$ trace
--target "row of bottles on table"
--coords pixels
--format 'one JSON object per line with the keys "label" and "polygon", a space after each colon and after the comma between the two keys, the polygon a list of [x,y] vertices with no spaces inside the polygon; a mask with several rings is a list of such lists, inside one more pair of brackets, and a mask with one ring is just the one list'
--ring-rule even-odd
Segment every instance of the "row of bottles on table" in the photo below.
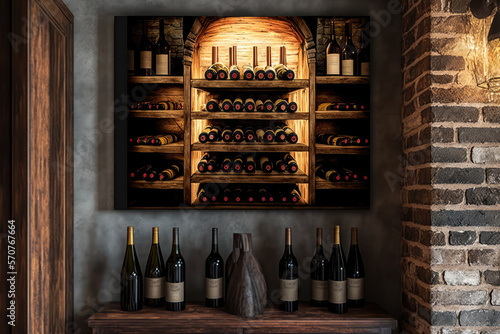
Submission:
{"label": "row of bottles on table", "polygon": [[342,49],[337,41],[335,33],[335,27],[334,20],[330,20],[330,40],[326,50],[326,75],[337,75],[352,76],[356,75],[365,76],[369,76],[370,70],[370,48],[369,41],[364,31],[361,32],[360,51],[358,53],[352,39],[352,24],[345,22],[345,34],[346,42]]}
{"label": "row of bottles on table", "polygon": [[241,126],[232,127],[230,126],[223,126],[218,124],[212,125],[208,125],[203,129],[198,138],[201,144],[202,143],[222,141],[227,142],[260,142],[267,143],[276,142],[280,143],[287,142],[294,144],[298,142],[298,135],[288,126],[284,123],[278,123],[274,126],[263,127],[265,128],[248,126],[245,129]]}
{"label": "row of bottles on table", "polygon": [[155,44],[152,44],[148,36],[148,24],[147,20],[143,20],[143,30],[139,45],[135,45],[131,38],[131,34],[129,32],[128,47],[128,74],[146,76],[157,75],[162,76],[171,75],[171,62],[170,47],[165,36],[164,20],[162,18],[159,22],[159,37]]}
{"label": "row of bottles on table", "polygon": [[369,175],[368,169],[362,168],[348,168],[344,167],[337,163],[333,163],[325,160],[316,160],[316,166],[315,175],[320,178],[332,182],[338,182],[345,181],[343,182],[358,181],[368,181]]}
{"label": "row of bottles on table", "polygon": [[130,172],[129,177],[132,180],[162,181],[167,181],[172,180],[183,174],[183,167],[182,163],[176,162],[161,166],[145,165],[135,170]]}
{"label": "row of bottles on table", "polygon": [[[316,251],[310,263],[311,304],[315,306],[328,306],[329,311],[336,313],[346,313],[348,307],[362,307],[364,303],[364,282],[365,272],[358,244],[357,228],[351,228],[351,244],[347,263],[340,241],[340,227],[336,225],[334,231],[334,242],[329,262],[324,253],[322,239],[322,229],[318,227],[316,238]],[[279,308],[284,311],[291,312],[298,310],[298,281],[299,265],[292,249],[292,228],[286,228],[285,239],[285,250],[279,264],[280,290]]]}
{"label": "row of bottles on table", "polygon": [[271,47],[267,45],[266,52],[266,66],[259,66],[258,53],[258,46],[253,46],[253,64],[248,64],[242,67],[238,66],[237,61],[237,46],[229,47],[229,67],[219,61],[219,46],[212,46],[212,65],[209,66],[205,72],[205,79],[210,80],[223,80],[227,79],[236,80],[242,79],[249,80],[257,79],[258,80],[272,80],[276,79],[283,80],[292,80],[295,78],[295,74],[293,70],[287,67],[286,54],[286,47],[281,45],[280,49],[279,64],[273,67],[272,62],[272,54]]}
{"label": "row of bottles on table", "polygon": [[[171,311],[180,311],[185,309],[186,271],[186,264],[180,252],[179,239],[179,229],[174,226],[171,254],[165,263],[159,241],[159,227],[153,227],[152,243],[145,270],[143,275],[134,245],[134,228],[130,225],[127,229],[127,246],[121,273],[121,309],[125,311],[137,311],[143,308],[143,303],[152,307],[164,307]],[[358,244],[358,228],[351,228],[351,244],[347,262],[340,241],[340,227],[336,225],[334,231],[334,241],[330,261],[326,258],[323,248],[322,228],[316,230],[316,251],[310,263],[311,304],[315,306],[327,306],[330,311],[336,313],[346,313],[348,307],[362,307],[364,303],[364,284],[365,272]],[[298,310],[299,266],[292,249],[292,228],[285,228],[285,251],[279,262],[278,272],[280,283],[279,308],[284,311],[291,312]],[[205,262],[205,303],[207,307],[224,307],[224,285],[225,271],[224,262],[218,250],[218,228],[212,228],[212,249]]]}
{"label": "row of bottles on table", "polygon": [[363,105],[364,104],[350,103],[322,103],[318,106],[318,110],[321,111],[337,110],[342,111],[355,111],[359,110],[362,111],[367,110],[367,106]]}
{"label": "row of bottles on table", "polygon": [[129,145],[148,145],[159,146],[171,144],[180,140],[180,136],[174,133],[167,133],[169,134],[151,135],[146,135],[137,137],[133,137],[129,138]]}
{"label": "row of bottles on table", "polygon": [[211,173],[220,171],[240,173],[242,172],[253,173],[257,170],[260,170],[266,173],[270,173],[274,171],[281,173],[285,172],[294,173],[298,172],[298,165],[296,161],[289,153],[283,154],[259,154],[251,153],[244,155],[239,154],[233,155],[223,155],[219,154],[205,153],[198,163],[197,170],[202,173],[210,172]]}
{"label": "row of bottles on table", "polygon": [[369,145],[369,141],[368,137],[362,136],[358,136],[338,134],[329,134],[321,133],[317,135],[316,140],[317,143],[335,146],[364,146]]}
{"label": "row of bottles on table", "polygon": [[221,111],[228,112],[244,112],[242,111],[251,112],[288,112],[292,113],[297,111],[298,107],[296,102],[289,102],[287,98],[279,98],[274,100],[268,99],[263,101],[259,99],[255,100],[252,98],[247,98],[244,100],[241,98],[225,98],[221,99],[211,99],[205,104],[201,105],[201,111],[217,112]]}
{"label": "row of bottles on table", "polygon": [[286,185],[243,185],[239,184],[235,185],[230,185],[222,187],[217,184],[200,184],[197,196],[200,203],[285,203],[295,204],[299,203],[302,195],[298,187],[294,184]]}
{"label": "row of bottles on table", "polygon": [[129,106],[130,111],[131,110],[182,110],[183,108],[183,103],[179,102],[165,101],[163,101],[158,103],[146,102],[131,103]]}

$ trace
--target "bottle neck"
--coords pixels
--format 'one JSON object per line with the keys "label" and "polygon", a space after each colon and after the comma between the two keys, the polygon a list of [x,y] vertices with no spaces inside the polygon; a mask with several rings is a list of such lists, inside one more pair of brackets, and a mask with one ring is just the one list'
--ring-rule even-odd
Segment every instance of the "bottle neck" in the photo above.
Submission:
{"label": "bottle neck", "polygon": [[127,232],[127,244],[128,246],[132,245],[133,247],[134,243],[134,232],[133,227],[130,227],[129,225]]}
{"label": "bottle neck", "polygon": [[292,241],[291,228],[286,228],[285,232],[285,254],[292,254]]}
{"label": "bottle neck", "polygon": [[266,56],[267,66],[271,66],[271,47],[267,47],[267,51]]}
{"label": "bottle neck", "polygon": [[322,253],[323,252],[322,237],[322,229],[320,228],[317,229],[316,240],[316,250],[318,253]]}
{"label": "bottle neck", "polygon": [[258,66],[258,49],[255,45],[253,48],[253,65],[254,67]]}
{"label": "bottle neck", "polygon": [[350,24],[346,24],[345,30],[346,38],[347,42],[351,42],[352,44],[352,39],[351,26]]}
{"label": "bottle neck", "polygon": [[335,226],[334,239],[334,245],[340,245],[340,230],[339,226]]}
{"label": "bottle neck", "polygon": [[173,231],[173,238],[172,249],[172,253],[177,254],[181,253],[180,252],[179,243],[179,232],[178,228],[174,228]]}
{"label": "bottle neck", "polygon": [[330,31],[330,36],[331,42],[335,42],[336,41],[335,28],[334,21],[331,21],[330,27],[331,33]]}
{"label": "bottle neck", "polygon": [[218,231],[215,227],[212,231],[212,254],[214,254],[218,253]]}
{"label": "bottle neck", "polygon": [[153,229],[153,233],[152,244],[156,245],[157,244],[159,243],[159,231],[157,227],[156,227],[154,228]]}
{"label": "bottle neck", "polygon": [[351,233],[351,245],[357,245],[358,243],[358,237],[357,228],[352,228]]}

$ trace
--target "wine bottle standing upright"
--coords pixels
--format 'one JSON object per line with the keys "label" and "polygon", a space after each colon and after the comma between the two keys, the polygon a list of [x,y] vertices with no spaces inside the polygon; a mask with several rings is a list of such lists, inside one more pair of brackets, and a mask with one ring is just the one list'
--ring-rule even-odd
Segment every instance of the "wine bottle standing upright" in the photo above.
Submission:
{"label": "wine bottle standing upright", "polygon": [[139,75],[146,76],[153,75],[152,54],[153,46],[149,39],[148,34],[148,24],[146,19],[143,22],[143,35],[142,35],[139,47],[140,61],[140,66]]}
{"label": "wine bottle standing upright", "polygon": [[127,69],[128,75],[135,75],[138,70],[139,66],[138,65],[138,61],[139,59],[137,46],[131,37],[132,35],[131,31],[129,31],[128,34],[127,48],[128,52],[128,58]]}
{"label": "wine bottle standing upright", "polygon": [[360,50],[358,58],[359,68],[359,75],[364,76],[369,76],[370,72],[370,45],[369,40],[365,34],[365,30],[361,32],[360,46]]}
{"label": "wine bottle standing upright", "polygon": [[353,43],[352,38],[352,25],[349,23],[345,23],[345,27],[346,43],[342,51],[342,75],[344,76],[348,75],[352,76],[356,75],[356,71],[357,67],[356,63],[357,59],[357,51]]}
{"label": "wine bottle standing upright", "polygon": [[334,231],[334,243],[331,255],[330,264],[329,287],[329,298],[328,307],[329,311],[340,314],[347,312],[347,279],[345,262],[345,258],[342,247],[340,243],[340,226],[336,225]]}
{"label": "wine bottle standing upright", "polygon": [[173,236],[172,251],[166,263],[166,296],[165,294],[166,309],[170,311],[180,311],[185,309],[185,263],[180,251],[179,242],[179,228],[175,227],[173,230]]}
{"label": "wine bottle standing upright", "polygon": [[329,268],[329,263],[324,253],[322,241],[322,228],[316,228],[316,251],[310,263],[311,294],[310,302],[312,306],[328,306],[328,300]]}
{"label": "wine bottle standing upright", "polygon": [[160,25],[159,37],[157,42],[155,46],[155,69],[156,75],[170,75],[170,47],[165,37],[164,28],[164,20],[161,18],[159,27]]}
{"label": "wine bottle standing upright", "polygon": [[128,226],[127,231],[127,247],[121,273],[121,310],[126,311],[137,311],[142,309],[143,305],[143,277],[139,262],[134,245],[134,230],[132,226]]}
{"label": "wine bottle standing upright", "polygon": [[224,262],[218,251],[218,228],[212,228],[212,250],[206,261],[205,267],[206,297],[206,307],[224,307],[224,297],[223,293],[224,283]]}
{"label": "wine bottle standing upright", "polygon": [[145,284],[144,289],[145,303],[147,306],[158,307],[165,305],[165,276],[166,274],[164,261],[159,243],[159,227],[153,227],[153,236],[152,243],[146,266],[144,277]]}
{"label": "wine bottle standing upright", "polygon": [[365,273],[363,264],[358,244],[358,229],[354,227],[351,230],[351,244],[348,257],[347,266],[347,299],[349,307],[363,307],[365,302],[364,291],[364,281]]}
{"label": "wine bottle standing upright", "polygon": [[330,20],[330,41],[326,49],[326,75],[340,75],[340,66],[341,60],[340,62],[341,51],[340,47],[336,39],[335,31],[335,27],[334,20]]}
{"label": "wine bottle standing upright", "polygon": [[285,228],[285,251],[279,263],[280,292],[279,305],[279,309],[288,312],[298,311],[298,262],[292,251],[292,232],[291,228]]}

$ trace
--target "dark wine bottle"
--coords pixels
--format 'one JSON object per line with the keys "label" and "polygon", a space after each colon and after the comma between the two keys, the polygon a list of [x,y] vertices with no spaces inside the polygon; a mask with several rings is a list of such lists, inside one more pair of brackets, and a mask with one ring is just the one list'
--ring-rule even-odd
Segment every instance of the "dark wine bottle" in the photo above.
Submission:
{"label": "dark wine bottle", "polygon": [[256,131],[257,141],[260,142],[264,142],[264,137],[265,133],[263,129],[262,128],[258,128]]}
{"label": "dark wine bottle", "polygon": [[223,192],[223,199],[222,197],[223,202],[229,202],[233,201],[233,195],[230,188],[225,188]]}
{"label": "dark wine bottle", "polygon": [[316,248],[315,253],[310,263],[311,294],[310,302],[312,306],[327,306],[329,294],[328,286],[329,282],[329,263],[324,253],[322,241],[322,228],[316,228]]}
{"label": "dark wine bottle", "polygon": [[153,46],[149,39],[148,34],[148,25],[147,20],[143,20],[143,35],[142,35],[139,47],[140,59],[140,75],[145,76],[153,75],[153,66],[152,62]]}
{"label": "dark wine bottle", "polygon": [[147,180],[149,176],[149,174],[153,169],[153,167],[149,165],[150,166],[141,173],[143,174],[138,177],[143,180]]}
{"label": "dark wine bottle", "polygon": [[209,199],[204,188],[200,185],[197,197],[200,203],[208,203],[209,201]]}
{"label": "dark wine bottle", "polygon": [[255,46],[253,48],[253,65],[254,69],[255,77],[257,80],[265,80],[266,78],[265,68],[263,66],[259,66],[258,57],[258,48],[259,47]]}
{"label": "dark wine bottle", "polygon": [[268,193],[266,189],[262,188],[258,190],[258,195],[257,197],[259,202],[264,203],[266,202],[268,197]]}
{"label": "dark wine bottle", "polygon": [[286,171],[287,167],[287,165],[283,159],[277,159],[275,162],[275,170],[280,173],[282,173]]}
{"label": "dark wine bottle", "polygon": [[253,189],[252,188],[248,188],[246,192],[246,198],[247,202],[252,203],[255,201],[255,193]]}
{"label": "dark wine bottle", "polygon": [[265,69],[266,79],[268,80],[272,80],[276,79],[276,74],[275,70],[272,65],[272,55],[271,46],[267,46],[267,52],[266,57],[267,61],[267,65]]}
{"label": "dark wine bottle", "polygon": [[262,100],[256,100],[255,105],[255,110],[258,112],[263,112],[264,110],[264,104]]}
{"label": "dark wine bottle", "polygon": [[159,243],[159,227],[153,227],[153,237],[150,252],[148,258],[144,276],[145,284],[144,288],[145,304],[152,307],[163,307],[165,304],[165,279],[166,274],[165,265],[161,250]]}
{"label": "dark wine bottle", "polygon": [[283,311],[289,312],[298,311],[298,270],[299,272],[298,262],[292,251],[292,232],[291,228],[285,228],[285,251],[279,263],[280,292],[279,303],[279,309]]}
{"label": "dark wine bottle", "polygon": [[128,55],[128,59],[127,67],[128,75],[133,75],[138,74],[139,68],[139,60],[138,49],[136,44],[132,39],[132,34],[130,30],[128,33],[127,47]]}
{"label": "dark wine bottle", "polygon": [[233,110],[233,104],[231,100],[232,99],[226,98],[224,99],[223,99],[220,105],[223,112],[229,112]]}
{"label": "dark wine bottle", "polygon": [[236,155],[233,164],[233,169],[235,173],[241,173],[243,170],[244,166],[243,159],[242,155]]}
{"label": "dark wine bottle", "polygon": [[232,139],[236,142],[241,142],[244,140],[245,136],[245,135],[241,126],[236,126],[236,127],[233,132],[233,136]]}
{"label": "dark wine bottle", "polygon": [[210,160],[210,155],[207,153],[205,153],[203,157],[200,160],[198,164],[197,168],[199,172],[203,173],[207,172],[208,162],[209,158]]}
{"label": "dark wine bottle", "polygon": [[279,112],[286,112],[288,108],[288,102],[286,100],[282,99],[278,99],[275,101],[276,109]]}
{"label": "dark wine bottle", "polygon": [[274,141],[275,137],[275,133],[273,129],[269,127],[268,127],[264,129],[264,142],[268,142],[269,143]]}
{"label": "dark wine bottle", "polygon": [[295,75],[294,71],[287,67],[286,54],[286,47],[281,45],[280,50],[280,61],[279,65],[277,65],[275,69],[276,73],[278,79],[283,80],[293,80],[295,76]]}
{"label": "dark wine bottle", "polygon": [[254,112],[255,110],[255,103],[254,99],[250,98],[247,98],[244,103],[244,107],[245,111],[250,112]]}
{"label": "dark wine bottle", "polygon": [[269,159],[267,156],[261,156],[259,160],[260,167],[261,171],[265,172],[266,173],[271,173],[273,169],[273,164]]}
{"label": "dark wine bottle", "polygon": [[236,112],[242,112],[244,109],[244,104],[242,99],[240,98],[236,98],[233,102],[233,107]]}
{"label": "dark wine bottle", "polygon": [[361,31],[360,48],[361,48],[358,57],[359,68],[358,71],[359,75],[364,76],[369,76],[370,74],[370,47],[369,38],[365,35],[366,31]]}
{"label": "dark wine bottle", "polygon": [[166,305],[166,309],[170,311],[180,311],[185,309],[185,273],[186,267],[185,262],[181,254],[179,244],[179,229],[175,226],[173,229],[173,238],[172,251],[166,263],[166,292],[165,297]]}
{"label": "dark wine bottle", "polygon": [[174,179],[181,174],[182,168],[183,168],[182,164],[178,163],[173,163],[171,166],[164,170],[160,172],[159,177],[158,179],[161,181],[165,181]]}
{"label": "dark wine bottle", "polygon": [[216,99],[211,99],[206,103],[206,107],[207,111],[211,112],[220,111],[219,105],[219,101]]}
{"label": "dark wine bottle", "polygon": [[351,244],[347,264],[347,299],[349,307],[363,307],[365,302],[364,289],[364,284],[365,272],[358,244],[358,229],[354,227],[351,230]]}
{"label": "dark wine bottle", "polygon": [[225,172],[231,172],[233,168],[233,162],[230,156],[225,156],[222,163],[222,170]]}
{"label": "dark wine bottle", "polygon": [[243,78],[246,80],[253,80],[255,75],[254,73],[254,69],[253,69],[252,65],[247,65],[243,66]]}
{"label": "dark wine bottle", "polygon": [[326,49],[326,75],[340,75],[341,49],[336,39],[335,31],[335,27],[334,20],[330,20],[330,41]]}
{"label": "dark wine bottle", "polygon": [[211,128],[211,129],[208,136],[208,141],[211,142],[215,142],[219,140],[222,132],[222,127],[219,125],[213,125]]}
{"label": "dark wine bottle", "polygon": [[352,25],[349,23],[345,23],[345,27],[346,43],[342,51],[342,75],[345,76],[347,75],[352,76],[357,74],[356,71],[357,67],[356,63],[357,59],[357,51],[353,43],[352,38]]}
{"label": "dark wine bottle", "polygon": [[200,134],[199,137],[199,139],[200,143],[204,143],[208,142],[209,138],[209,134],[211,130],[211,126],[209,125],[207,125]]}
{"label": "dark wine bottle", "polygon": [[208,172],[216,172],[218,168],[216,167],[218,166],[217,161],[217,157],[218,156],[215,155],[211,156],[208,162],[207,168]]}
{"label": "dark wine bottle", "polygon": [[[233,46],[232,49],[232,64],[230,67],[229,71],[229,76],[231,80],[237,80],[241,78],[242,72],[240,68],[237,64],[237,46]],[[231,59],[231,54],[230,57]]]}
{"label": "dark wine bottle", "polygon": [[320,178],[331,182],[336,182],[341,181],[341,174],[335,170],[327,167],[320,164],[316,165],[316,170],[315,175]]}
{"label": "dark wine bottle", "polygon": [[247,173],[251,173],[255,172],[256,166],[253,155],[251,154],[250,154],[246,156],[245,169],[245,170]]}
{"label": "dark wine bottle", "polygon": [[127,231],[127,247],[121,273],[121,292],[120,296],[121,306],[121,310],[126,311],[137,311],[143,308],[143,277],[139,262],[134,245],[134,230],[132,226],[128,226]]}
{"label": "dark wine bottle", "polygon": [[331,255],[330,263],[329,286],[329,296],[328,307],[329,311],[340,314],[347,312],[347,279],[344,253],[340,241],[340,226],[336,225],[334,232],[334,243]]}
{"label": "dark wine bottle", "polygon": [[225,142],[231,142],[233,138],[233,132],[229,126],[225,126],[222,132],[222,140]]}
{"label": "dark wine bottle", "polygon": [[256,135],[254,131],[252,126],[247,126],[245,130],[245,141],[248,142],[255,142],[256,138]]}
{"label": "dark wine bottle", "polygon": [[150,165],[145,165],[134,171],[130,173],[130,179],[141,179],[143,174],[147,172],[148,170],[152,169],[152,166]]}
{"label": "dark wine bottle", "polygon": [[157,42],[155,46],[155,67],[156,75],[170,75],[170,47],[165,37],[164,28],[164,21],[162,18],[160,21],[160,26],[159,37]]}
{"label": "dark wine bottle", "polygon": [[239,202],[238,203],[243,201],[243,191],[239,188],[235,188],[234,191],[234,197],[233,197],[235,202]]}
{"label": "dark wine bottle", "polygon": [[296,187],[290,191],[289,196],[291,202],[294,203],[299,203],[301,196],[301,194],[298,188]]}
{"label": "dark wine bottle", "polygon": [[287,136],[287,141],[294,144],[298,142],[298,137],[296,133],[289,127],[288,126],[284,126],[283,129],[286,132]]}
{"label": "dark wine bottle", "polygon": [[298,108],[297,103],[292,101],[293,102],[289,102],[287,111],[292,113],[297,111]]}
{"label": "dark wine bottle", "polygon": [[279,127],[275,127],[274,129],[275,139],[276,142],[285,142],[287,138],[287,134],[286,133],[283,129]]}
{"label": "dark wine bottle", "polygon": [[212,250],[209,256],[207,257],[205,265],[205,274],[206,290],[205,288],[206,304],[207,307],[224,307],[224,297],[223,293],[224,289],[224,262],[218,251],[218,228],[212,228]]}
{"label": "dark wine bottle", "polygon": [[272,112],[276,110],[275,104],[274,104],[272,100],[269,99],[264,102],[264,111],[268,112]]}
{"label": "dark wine bottle", "polygon": [[213,80],[217,79],[217,70],[215,65],[218,64],[220,64],[218,58],[218,47],[214,46],[212,48],[212,65],[208,67],[208,68],[205,72],[205,79],[209,80]]}

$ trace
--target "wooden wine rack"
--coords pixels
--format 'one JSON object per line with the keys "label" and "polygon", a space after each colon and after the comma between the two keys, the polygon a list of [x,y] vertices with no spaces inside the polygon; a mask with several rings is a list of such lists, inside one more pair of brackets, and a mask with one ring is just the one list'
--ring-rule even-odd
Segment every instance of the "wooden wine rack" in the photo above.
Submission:
{"label": "wooden wine rack", "polygon": [[[317,156],[338,159],[362,159],[368,165],[370,148],[360,146],[344,147],[315,144],[316,133],[334,131],[344,128],[369,132],[370,111],[316,111],[317,106],[323,102],[356,102],[369,103],[369,77],[316,76],[316,61],[315,38],[302,18],[263,17],[259,18],[233,17],[224,18],[198,17],[194,22],[184,44],[183,76],[126,76],[126,59],[117,58],[115,62],[115,95],[118,99],[125,91],[130,95],[134,89],[146,89],[147,101],[175,100],[183,103],[184,110],[160,111],[129,111],[127,117],[123,117],[116,106],[115,121],[115,207],[119,209],[166,208],[199,209],[287,209],[294,208],[303,209],[318,208],[325,209],[365,208],[369,206],[369,182],[343,182],[333,183],[317,178],[314,174]],[[259,48],[259,62],[264,59],[265,46],[271,45],[273,49],[273,65],[278,63],[277,57],[279,46],[286,45],[288,66],[296,72],[296,79],[291,81],[277,80],[204,80],[204,72],[211,63],[211,48],[214,44],[219,46],[219,61],[228,63],[227,48],[238,44],[239,65],[250,63],[251,48],[256,44]],[[202,183],[240,184],[272,184],[289,183],[297,184],[302,194],[301,202],[294,204],[244,203],[218,204],[200,204],[197,199],[198,186]],[[198,173],[196,166],[205,152],[279,152],[290,153],[296,160],[300,170],[296,173],[222,173]],[[265,126],[275,121],[285,122],[298,134],[299,142],[295,144],[281,143],[230,143],[220,142],[203,144],[198,142],[198,135],[207,124],[257,124]],[[297,103],[298,109],[296,113],[232,112],[211,112],[201,111],[201,106],[211,98],[222,95],[253,97],[258,96],[285,97]],[[171,181],[129,181],[126,175],[131,166],[144,159],[184,160],[184,175]],[[164,146],[127,146],[127,140],[131,133],[139,134],[152,129],[178,133],[184,140]],[[127,18],[116,17],[115,54],[126,54],[126,44]],[[353,199],[343,203],[337,202],[335,198],[349,193]],[[160,203],[148,204],[148,197],[160,199]],[[274,34],[268,34],[271,26]]]}

